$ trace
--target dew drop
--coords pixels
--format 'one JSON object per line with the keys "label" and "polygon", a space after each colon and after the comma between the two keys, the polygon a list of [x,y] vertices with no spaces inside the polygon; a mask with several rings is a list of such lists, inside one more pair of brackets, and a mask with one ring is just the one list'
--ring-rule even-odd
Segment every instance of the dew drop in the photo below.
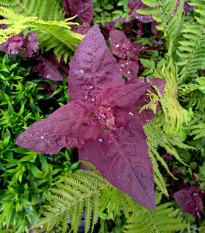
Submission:
{"label": "dew drop", "polygon": [[130,71],[126,72],[129,74],[130,74]]}
{"label": "dew drop", "polygon": [[80,69],[80,73],[84,73],[84,70]]}
{"label": "dew drop", "polygon": [[126,66],[127,65],[130,63],[126,62]]}
{"label": "dew drop", "polygon": [[104,141],[100,138],[99,141],[100,142]]}
{"label": "dew drop", "polygon": [[91,101],[94,101],[96,99],[92,98]]}
{"label": "dew drop", "polygon": [[124,67],[124,64],[122,64],[121,67]]}
{"label": "dew drop", "polygon": [[90,88],[88,89],[93,89],[95,87],[92,85],[88,87]]}
{"label": "dew drop", "polygon": [[118,48],[119,47],[119,43],[118,45],[117,43],[115,47]]}
{"label": "dew drop", "polygon": [[44,136],[39,137],[42,139],[44,139]]}
{"label": "dew drop", "polygon": [[129,115],[133,116],[135,115],[131,112],[129,112]]}
{"label": "dew drop", "polygon": [[83,97],[86,99],[89,97],[87,96]]}

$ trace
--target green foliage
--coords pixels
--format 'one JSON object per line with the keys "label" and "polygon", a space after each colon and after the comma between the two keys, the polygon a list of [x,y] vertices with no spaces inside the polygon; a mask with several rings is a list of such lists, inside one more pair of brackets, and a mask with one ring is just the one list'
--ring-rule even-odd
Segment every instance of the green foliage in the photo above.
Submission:
{"label": "green foliage", "polygon": [[205,1],[203,0],[202,1],[198,1],[193,3],[192,5],[197,6],[199,6],[194,10],[197,14],[197,16],[195,16],[195,21],[191,23],[187,23],[182,31],[183,40],[179,41],[180,45],[177,51],[177,53],[180,59],[179,60],[178,64],[181,68],[181,70],[179,74],[180,78],[179,80],[181,84],[182,83],[188,79],[192,79],[196,77],[197,77],[198,71],[200,69],[205,69],[205,14]]}
{"label": "green foliage", "polygon": [[166,85],[163,98],[161,98],[160,102],[162,106],[163,112],[165,115],[165,121],[170,125],[170,129],[175,129],[175,133],[176,132],[181,129],[182,125],[184,121],[187,122],[187,118],[186,111],[180,104],[178,100],[177,91],[178,91],[177,76],[177,72],[175,67],[172,63],[171,68],[168,68],[164,66],[161,71],[162,72],[154,71],[153,76],[157,78],[162,78],[166,80]]}
{"label": "green foliage", "polygon": [[[41,101],[48,101],[54,97],[43,94],[42,88],[39,88],[37,82],[32,82],[30,73],[32,67],[22,67],[19,60],[14,55],[10,60],[7,54],[3,57],[0,57],[0,169],[1,175],[0,180],[1,184],[0,197],[0,230],[12,233],[21,233],[28,232],[28,228],[38,221],[42,210],[41,204],[45,195],[49,193],[48,189],[55,186],[55,181],[58,175],[63,175],[69,171],[74,171],[78,168],[79,162],[71,163],[72,154],[72,150],[67,150],[64,152],[59,152],[54,158],[33,152],[16,146],[15,139],[22,131],[35,122],[38,121],[46,116],[45,111],[38,106]],[[59,94],[55,94],[56,99],[59,98]],[[63,98],[63,92],[61,92],[61,98]],[[61,90],[61,85],[58,86]]]}
{"label": "green foliage", "polygon": [[120,17],[129,17],[128,13],[130,10],[130,8],[126,5],[128,4],[128,0],[115,0],[111,1],[107,0],[93,0],[94,10],[94,20],[93,18],[94,23],[98,24],[104,27],[104,23],[107,22],[111,22],[111,21]]}
{"label": "green foliage", "polygon": [[100,191],[106,188],[109,184],[106,180],[101,177],[98,173],[89,171],[83,171],[83,172],[72,174],[68,174],[68,177],[60,177],[60,182],[55,183],[59,189],[51,189],[54,195],[47,196],[48,201],[49,199],[50,206],[45,206],[48,212],[44,212],[45,217],[41,219],[38,223],[33,226],[33,228],[43,226],[46,231],[50,231],[54,226],[62,225],[62,231],[63,233],[67,232],[68,228],[68,219],[71,218],[71,227],[70,231],[77,232],[82,216],[84,210],[85,208],[85,232],[87,233],[90,228],[91,220],[92,215],[92,231],[99,218],[99,197]]}
{"label": "green foliage", "polygon": [[[46,6],[44,7],[46,11],[41,16],[34,12],[40,12],[36,4],[36,8],[34,9],[28,6],[31,10],[31,14],[20,14],[16,12],[13,8],[9,5],[10,8],[4,7],[0,7],[0,15],[6,18],[6,20],[2,20],[1,24],[8,24],[9,26],[5,29],[0,31],[0,43],[5,42],[12,34],[16,35],[25,30],[30,29],[38,33],[39,36],[38,39],[40,43],[40,48],[45,49],[45,51],[52,49],[54,49],[54,53],[58,56],[57,57],[59,61],[64,54],[64,59],[66,63],[69,53],[69,49],[75,51],[83,37],[82,35],[72,32],[69,25],[74,25],[77,23],[67,22],[73,18],[57,21],[61,18],[55,16],[59,12],[52,12],[52,8],[47,7],[46,2],[41,0],[41,3]],[[48,7],[55,2],[48,3]],[[35,0],[33,0],[30,2],[35,3]],[[31,6],[35,6],[32,3]],[[21,8],[18,10],[21,12]],[[55,10],[55,4],[54,7]]]}
{"label": "green foliage", "polygon": [[186,227],[188,225],[186,224],[182,224],[182,218],[178,218],[177,213],[178,215],[179,209],[174,210],[176,209],[173,208],[173,204],[168,202],[163,204],[159,205],[161,199],[161,195],[157,193],[156,200],[156,206],[154,210],[152,211],[147,209],[143,207],[137,203],[127,195],[121,195],[121,202],[124,208],[125,212],[125,216],[127,216],[128,222],[126,226],[125,224],[125,229],[127,229],[123,232],[132,233],[147,233],[147,232],[151,233],[155,233],[172,232],[180,230]]}
{"label": "green foliage", "polygon": [[162,192],[166,195],[168,196],[168,195],[165,182],[163,176],[160,171],[158,167],[158,163],[160,163],[173,178],[175,178],[174,177],[170,171],[168,165],[160,155],[158,151],[159,147],[165,149],[167,154],[174,156],[179,162],[184,163],[178,152],[176,148],[182,148],[186,150],[189,149],[194,149],[194,148],[183,143],[180,138],[176,135],[169,135],[165,133],[161,127],[162,126],[164,122],[162,117],[156,117],[155,119],[149,122],[144,126],[144,130],[148,138],[147,137],[147,142],[149,149],[149,154],[151,158],[153,164],[153,168],[155,177],[155,182],[160,190]]}
{"label": "green foliage", "polygon": [[65,12],[64,14],[63,9],[55,0],[43,0],[45,1],[39,0],[0,0],[0,4],[5,7],[12,9],[15,12],[22,15],[30,17],[36,17],[40,20],[49,21],[63,21],[65,16]]}
{"label": "green foliage", "polygon": [[197,115],[196,115],[194,119],[190,123],[191,135],[194,135],[194,139],[198,139],[204,137],[205,137],[205,114],[199,114]]}
{"label": "green foliage", "polygon": [[[119,232],[171,232],[174,230],[180,230],[187,226],[186,224],[181,224],[182,219],[176,217],[179,210],[174,210],[171,203],[167,203],[162,205],[159,205],[152,211],[148,210],[140,205],[130,197],[112,186],[96,172],[92,171],[83,171],[79,173],[70,174],[66,177],[60,177],[60,180],[57,184],[58,189],[51,189],[54,195],[50,195],[46,198],[50,201],[50,206],[44,206],[48,211],[44,213],[45,217],[41,219],[38,223],[33,226],[33,228],[43,226],[43,227],[40,231],[45,230],[49,232],[53,227],[62,224],[63,228],[62,233],[67,232],[68,228],[68,219],[71,219],[71,227],[70,232],[77,232],[78,227],[84,210],[85,210],[85,233],[87,233],[90,227],[91,221],[91,215],[92,217],[92,230],[100,215],[103,219],[114,219],[122,214],[123,212],[127,221],[126,225],[121,228]],[[161,200],[159,196],[157,203],[158,205]]]}
{"label": "green foliage", "polygon": [[154,0],[156,1],[148,0],[142,0],[146,5],[150,6],[150,8],[137,10],[137,13],[147,15],[152,15],[155,20],[161,24],[157,26],[157,30],[162,30],[166,39],[168,43],[168,55],[171,56],[173,55],[178,45],[178,39],[180,35],[180,30],[182,26],[183,22],[184,18],[183,20],[182,13],[184,4],[184,0],[181,1],[174,15],[173,14],[174,9],[177,3],[177,0]]}

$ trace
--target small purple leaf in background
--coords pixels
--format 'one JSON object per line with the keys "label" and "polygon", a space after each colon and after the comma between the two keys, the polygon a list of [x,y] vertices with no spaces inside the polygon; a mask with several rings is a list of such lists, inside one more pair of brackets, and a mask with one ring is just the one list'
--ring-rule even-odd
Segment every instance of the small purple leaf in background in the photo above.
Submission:
{"label": "small purple leaf in background", "polygon": [[194,217],[200,217],[200,212],[202,212],[203,206],[203,202],[200,196],[201,190],[200,191],[200,187],[197,186],[195,187],[190,187],[182,189],[174,193],[174,196],[175,200],[180,208],[181,209],[185,212],[189,213],[193,213]]}
{"label": "small purple leaf in background", "polygon": [[130,40],[129,40],[124,32],[119,30],[111,30],[109,35],[109,39],[110,45],[112,49],[113,54],[121,58],[126,58],[127,54],[131,52],[132,50],[132,48]]}
{"label": "small purple leaf in background", "polygon": [[70,16],[78,15],[83,23],[89,23],[92,21],[94,14],[94,9],[93,5],[92,0],[64,0],[63,5],[64,8],[67,14]]}
{"label": "small purple leaf in background", "polygon": [[10,56],[10,54],[19,55],[23,57],[30,57],[35,56],[35,54],[37,51],[39,43],[37,39],[38,38],[38,34],[34,32],[29,32],[25,39],[23,33],[17,34],[19,35],[12,36],[6,40],[8,41],[4,43],[0,46],[0,51],[2,51],[8,53]]}
{"label": "small purple leaf in background", "polygon": [[41,76],[47,79],[54,81],[62,81],[64,78],[55,66],[49,61],[41,56],[37,59],[41,61],[41,62],[36,65],[33,70],[34,72],[38,72],[40,76]]}
{"label": "small purple leaf in background", "polygon": [[85,35],[87,33],[90,28],[90,27],[89,23],[83,23],[82,25],[78,25],[77,29],[72,30],[76,33],[80,33],[78,34]]}
{"label": "small purple leaf in background", "polygon": [[143,206],[150,209],[154,209],[155,204],[154,197],[154,177],[152,164],[148,152],[148,147],[146,141],[146,136],[143,130],[142,125],[152,119],[157,114],[148,115],[143,115],[139,114],[138,105],[142,106],[150,101],[146,96],[147,89],[153,91],[152,85],[155,84],[163,96],[165,81],[161,79],[153,79],[150,82],[145,79],[134,79],[125,83],[121,76],[116,59],[111,54],[102,35],[98,26],[94,25],[87,33],[77,50],[70,64],[70,71],[68,85],[69,96],[72,101],[58,109],[47,118],[36,123],[31,126],[16,139],[18,145],[26,148],[35,150],[36,152],[53,154],[58,152],[62,147],[77,147],[80,149],[79,158],[91,162],[108,181],[119,189],[132,197]]}
{"label": "small purple leaf in background", "polygon": [[6,40],[8,41],[4,43],[0,46],[0,51],[2,51],[9,54],[10,56],[10,54],[14,54],[15,55],[20,54],[20,53],[22,49],[22,47],[24,43],[24,37],[23,33],[20,33],[20,34],[13,36],[12,36]]}
{"label": "small purple leaf in background", "polygon": [[137,13],[136,10],[148,8],[150,7],[146,6],[141,0],[132,1],[134,0],[129,0],[128,3],[128,7],[131,9],[130,14],[137,19],[142,22],[146,23],[154,21],[153,17],[150,15],[142,15]]}
{"label": "small purple leaf in background", "polygon": [[38,38],[38,34],[34,32],[29,32],[26,37],[24,41],[23,48],[24,46],[24,51],[22,56],[25,57],[30,57],[34,56],[34,55],[39,48],[39,43],[37,39]]}

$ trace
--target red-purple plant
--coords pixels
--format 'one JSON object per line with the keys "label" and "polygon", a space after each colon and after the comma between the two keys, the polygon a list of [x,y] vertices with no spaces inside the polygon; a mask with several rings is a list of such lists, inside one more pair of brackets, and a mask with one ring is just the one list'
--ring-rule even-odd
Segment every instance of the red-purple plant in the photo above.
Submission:
{"label": "red-purple plant", "polygon": [[122,78],[115,58],[111,54],[101,33],[98,26],[94,25],[88,32],[78,48],[70,64],[70,70],[68,86],[68,90],[71,102],[58,109],[47,118],[33,124],[17,138],[17,145],[34,150],[39,153],[54,154],[58,152],[63,146],[68,148],[75,147],[79,147],[79,159],[91,162],[101,174],[104,177],[113,185],[132,197],[143,206],[150,209],[154,209],[155,205],[154,194],[154,177],[152,164],[148,152],[148,147],[146,143],[146,135],[141,127],[156,116],[150,109],[139,112],[142,106],[150,101],[148,96],[144,94],[149,90],[154,93],[153,84],[156,85],[163,96],[165,81],[161,79],[153,79],[147,83],[145,79],[137,79],[127,84]]}
{"label": "red-purple plant", "polygon": [[195,216],[193,217],[200,217],[200,212],[202,212],[203,208],[203,202],[200,195],[202,192],[199,186],[194,186],[196,187],[192,187],[184,188],[174,193],[174,196],[175,200],[180,208],[181,209],[185,212],[190,213],[191,213]]}
{"label": "red-purple plant", "polygon": [[[118,58],[119,56],[118,62],[119,68],[122,74],[130,80],[135,79],[139,69],[139,65],[137,61],[139,60],[138,55],[140,52],[151,49],[156,49],[156,47],[152,46],[143,46],[139,44],[131,43],[131,41],[129,40],[124,32],[119,30],[111,30],[109,35],[109,39],[110,45],[112,49],[113,54],[115,54]],[[131,54],[131,56],[127,57]]]}

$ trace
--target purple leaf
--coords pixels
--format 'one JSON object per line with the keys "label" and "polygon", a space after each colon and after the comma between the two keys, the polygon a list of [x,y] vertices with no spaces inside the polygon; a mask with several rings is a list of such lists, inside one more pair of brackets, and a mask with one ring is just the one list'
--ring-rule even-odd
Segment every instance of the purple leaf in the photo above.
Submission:
{"label": "purple leaf", "polygon": [[128,2],[128,6],[131,10],[130,14],[137,19],[142,22],[146,23],[154,21],[153,17],[150,15],[142,15],[137,13],[136,10],[148,8],[150,8],[144,4],[141,0],[137,0],[134,2],[133,0],[129,0]]}
{"label": "purple leaf", "polygon": [[147,83],[143,82],[145,83],[137,83],[125,85],[117,87],[111,87],[104,90],[98,95],[96,99],[98,107],[99,106],[101,106],[107,108],[111,108],[115,107],[120,108],[126,108],[130,109],[137,101],[140,97],[144,95],[146,91],[150,88],[151,84],[152,83]]}
{"label": "purple leaf", "polygon": [[63,6],[65,10],[68,15],[78,15],[83,23],[90,23],[92,21],[94,13],[94,9],[93,5],[92,0],[64,0],[63,5]]}
{"label": "purple leaf", "polygon": [[118,62],[119,68],[121,73],[127,78],[129,79],[127,80],[131,80],[135,78],[136,78],[136,77],[138,73],[139,68],[139,64],[137,63],[136,59],[135,59],[130,56],[129,59],[125,60],[120,59]]}
{"label": "purple leaf", "polygon": [[0,51],[7,52],[5,53],[12,54],[16,54],[14,55],[20,54],[20,53],[22,49],[22,47],[24,43],[24,37],[23,33],[20,33],[20,34],[13,36],[12,36],[6,40],[8,41],[4,43],[0,46]]}
{"label": "purple leaf", "polygon": [[[117,63],[107,47],[104,39],[97,25],[94,25],[88,32],[78,48],[70,64],[69,94],[74,101],[64,106],[57,110],[46,119],[38,122],[34,124],[30,127],[17,138],[17,145],[31,149],[41,153],[56,153],[63,147],[69,148],[75,146],[80,149],[79,157],[92,163],[109,182],[132,197],[141,204],[150,209],[154,209],[154,178],[152,164],[148,154],[148,148],[146,142],[146,136],[143,130],[141,122],[150,120],[150,116],[145,114],[142,119],[137,111],[139,106],[147,102],[145,94],[147,90],[153,91],[151,85],[154,84],[158,87],[161,93],[163,93],[164,81],[160,79],[153,79],[149,83],[144,79],[131,80],[125,84],[121,77]],[[131,112],[132,108],[135,113]]]}
{"label": "purple leaf", "polygon": [[41,61],[42,61],[42,62],[36,65],[33,70],[34,72],[38,72],[40,76],[41,76],[47,79],[54,81],[62,81],[64,78],[58,70],[52,63],[41,56],[37,59]]}
{"label": "purple leaf", "polygon": [[74,101],[63,106],[54,112],[47,118],[35,123],[31,126],[18,137],[16,141],[17,145],[30,149],[37,151],[40,153],[46,153],[53,154],[60,150],[64,146],[69,148],[78,146],[77,140],[81,140],[89,138],[95,139],[99,133],[103,132],[100,125],[94,122],[95,121],[91,122],[93,117],[93,112],[92,108],[88,105],[81,101]]}
{"label": "purple leaf", "polygon": [[203,207],[203,202],[199,194],[200,194],[201,191],[199,187],[188,187],[174,193],[174,196],[175,200],[180,208],[181,209],[185,212],[189,213],[193,213],[195,217],[198,216],[200,216],[200,212],[202,211]]}
{"label": "purple leaf", "polygon": [[105,133],[99,137],[96,141],[90,140],[85,140],[85,149],[81,150],[80,159],[88,161],[93,164],[100,173],[104,177],[113,185],[136,200],[139,203],[149,209],[154,209],[155,205],[154,194],[154,179],[152,163],[149,157],[147,144],[146,143],[146,136],[138,120],[134,120],[124,127],[115,131]]}
{"label": "purple leaf", "polygon": [[78,26],[76,30],[75,28],[74,31],[76,33],[82,34],[80,35],[85,35],[88,31],[90,29],[90,25],[87,23],[83,23],[83,24]]}
{"label": "purple leaf", "polygon": [[80,100],[88,102],[93,104],[97,95],[102,90],[114,86],[123,84],[124,80],[122,79],[116,59],[113,57],[107,46],[103,36],[100,32],[99,26],[95,25],[87,32],[85,39],[83,39],[76,52],[70,64],[70,71],[69,75],[68,88],[69,96],[71,100]]}
{"label": "purple leaf", "polygon": [[30,57],[34,56],[34,52],[35,54],[38,48],[39,50],[39,43],[37,39],[38,38],[38,34],[34,32],[29,32],[27,35],[25,40],[24,41],[23,48],[24,46],[24,52],[22,56],[25,57]]}
{"label": "purple leaf", "polygon": [[119,30],[111,30],[109,35],[109,39],[110,45],[112,49],[113,53],[114,54],[119,57],[122,58],[126,58],[127,54],[131,52],[132,50],[132,48],[130,40],[126,37],[125,33]]}

